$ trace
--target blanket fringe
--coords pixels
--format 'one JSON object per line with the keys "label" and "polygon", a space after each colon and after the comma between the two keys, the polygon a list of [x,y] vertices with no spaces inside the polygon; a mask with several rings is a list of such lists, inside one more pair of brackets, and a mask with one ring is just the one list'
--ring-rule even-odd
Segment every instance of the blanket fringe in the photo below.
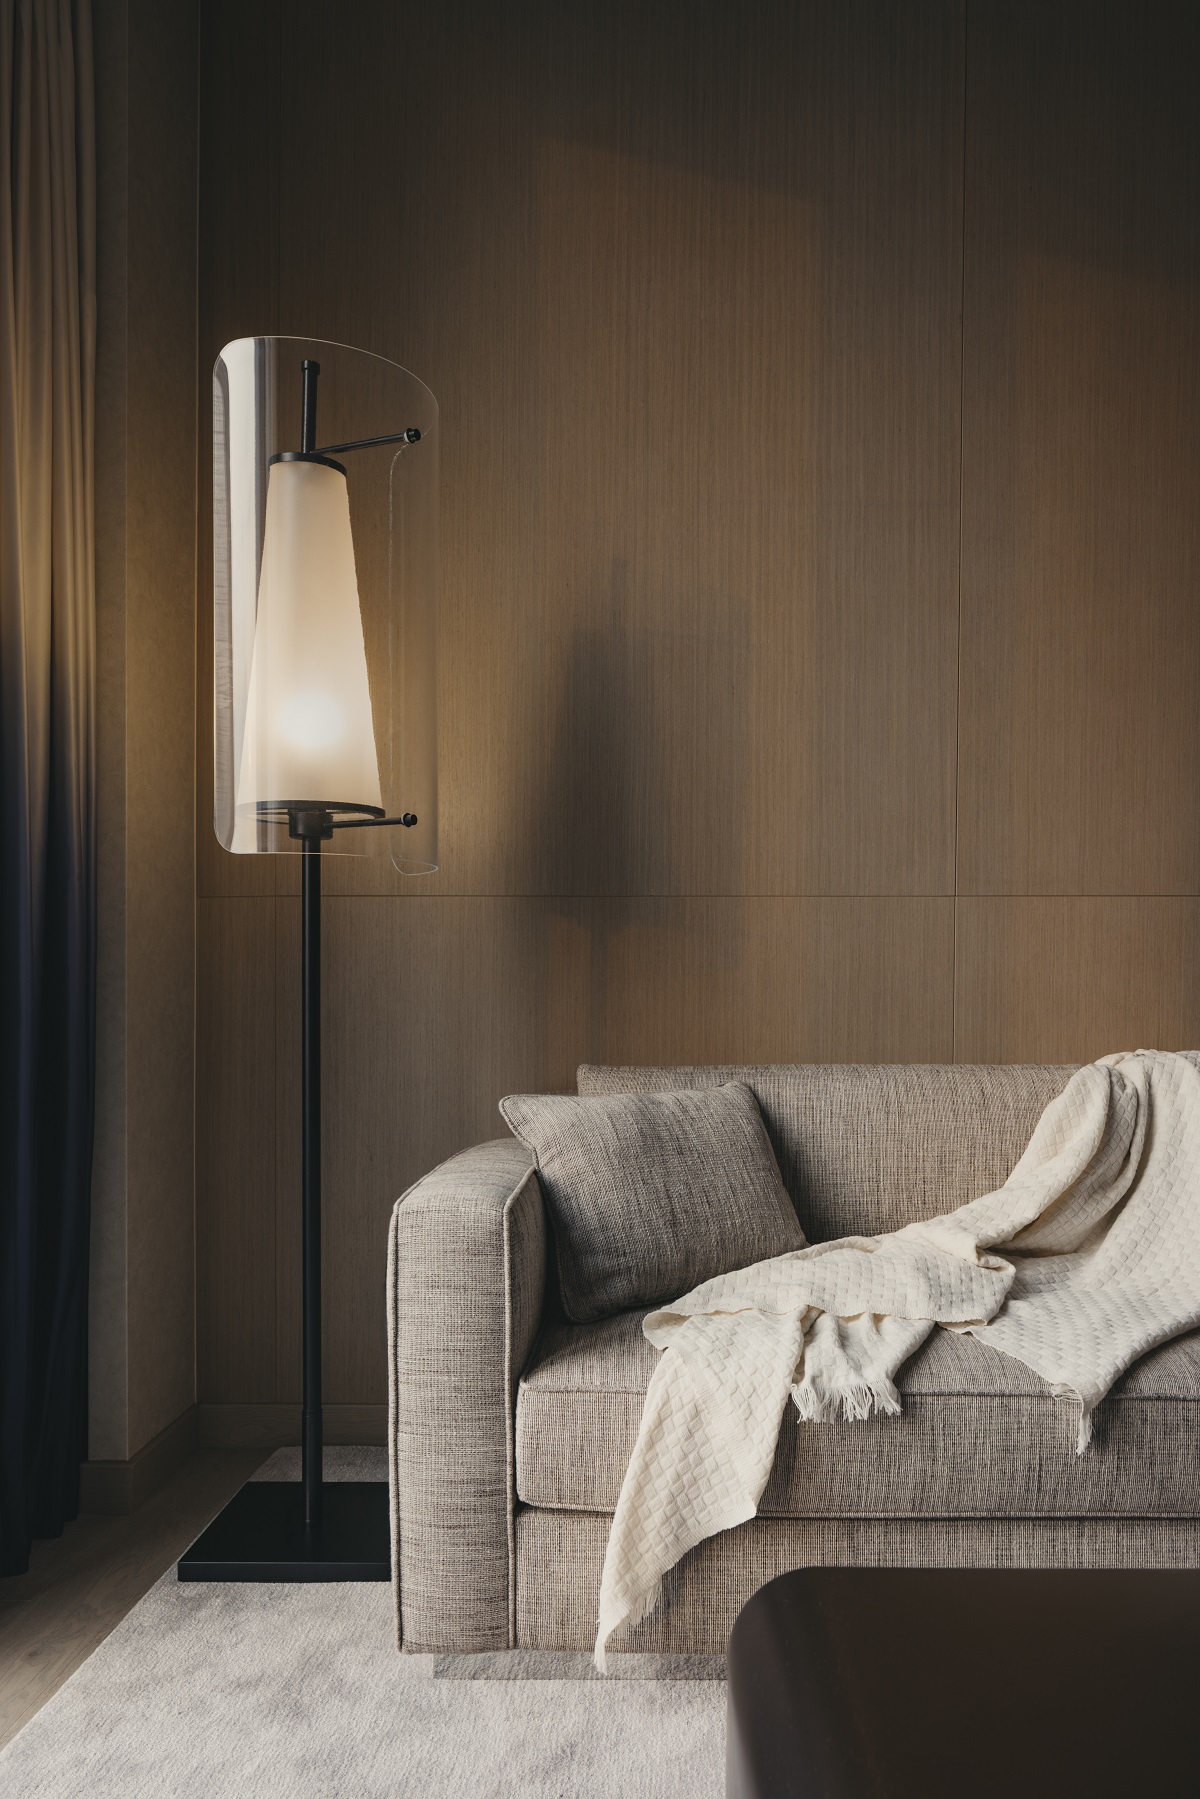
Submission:
{"label": "blanket fringe", "polygon": [[1076,1455],[1082,1455],[1090,1445],[1093,1435],[1093,1409],[1086,1404],[1078,1390],[1066,1383],[1052,1383],[1051,1391],[1054,1396],[1078,1407],[1079,1411],[1076,1445]]}
{"label": "blanket fringe", "polygon": [[620,1624],[631,1628],[644,1620],[656,1607],[661,1596],[662,1582],[661,1577],[648,1589],[629,1601],[629,1609],[622,1612],[619,1618],[609,1622],[602,1620],[599,1624],[593,1659],[597,1672],[606,1674],[606,1642],[609,1635]]}
{"label": "blanket fringe", "polygon": [[840,1415],[845,1421],[862,1421],[877,1413],[900,1415],[901,1405],[895,1387],[890,1383],[878,1386],[865,1382],[856,1382],[830,1393],[821,1391],[808,1383],[801,1383],[792,1387],[792,1398],[802,1421],[814,1423],[836,1421]]}

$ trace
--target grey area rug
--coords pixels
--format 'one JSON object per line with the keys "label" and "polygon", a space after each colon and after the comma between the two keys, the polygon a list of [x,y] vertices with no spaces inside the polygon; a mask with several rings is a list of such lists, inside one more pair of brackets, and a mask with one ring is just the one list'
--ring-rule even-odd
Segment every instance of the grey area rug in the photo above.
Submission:
{"label": "grey area rug", "polygon": [[[0,1755],[0,1792],[8,1799],[123,1799],[129,1796],[211,1799],[367,1799],[397,1795],[597,1799],[636,1794],[649,1799],[718,1799],[724,1783],[724,1666],[717,1658],[618,1656],[616,1678],[599,1679],[585,1655],[399,1656],[394,1647],[390,1588],[381,1584],[315,1586],[179,1584],[172,1568]],[[329,1478],[384,1478],[383,1450],[328,1450]],[[280,1451],[255,1478],[290,1478],[299,1472],[296,1452]]]}

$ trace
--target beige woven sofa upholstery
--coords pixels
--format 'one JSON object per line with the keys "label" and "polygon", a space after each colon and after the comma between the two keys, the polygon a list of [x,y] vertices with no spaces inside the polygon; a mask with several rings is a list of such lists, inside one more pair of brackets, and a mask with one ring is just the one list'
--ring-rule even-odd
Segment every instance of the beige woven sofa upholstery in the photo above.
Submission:
{"label": "beige woven sofa upholstery", "polygon": [[[641,1312],[576,1327],[556,1307],[540,1193],[525,1150],[507,1140],[456,1156],[399,1201],[393,1218],[389,1298],[392,1388],[391,1459],[397,1625],[404,1648],[470,1651],[511,1646],[577,1650],[591,1646],[605,1541],[657,1354],[640,1335]],[[773,1574],[804,1564],[1200,1566],[1200,1335],[1165,1346],[1131,1369],[1098,1411],[1093,1449],[1077,1458],[1069,1420],[1037,1375],[971,1339],[937,1331],[902,1373],[903,1416],[812,1428],[787,1410],[775,1466],[756,1520],[700,1546],[669,1576],[659,1609],[613,1645],[697,1653],[719,1650],[744,1599]],[[815,1066],[580,1070],[580,1093],[695,1087],[739,1078],[755,1090],[791,1197],[810,1240],[881,1231],[947,1210],[1002,1183],[1070,1069],[1059,1067]]]}
{"label": "beige woven sofa upholstery", "polygon": [[[1073,1416],[1033,1371],[971,1338],[936,1330],[900,1374],[903,1414],[830,1429],[804,1426],[792,1406],[786,1409],[773,1471],[760,1503],[760,1515],[797,1518],[1181,1517],[1196,1509],[1198,1475],[1194,1461],[1177,1453],[1190,1431],[1200,1430],[1200,1339],[1193,1335],[1144,1357],[1117,1385],[1098,1414],[1094,1445],[1084,1457],[1075,1454]],[[519,1386],[516,1419],[516,1493],[529,1506],[612,1514],[635,1441],[645,1393],[658,1353],[641,1336],[641,1312],[583,1327],[560,1326],[545,1333]]]}
{"label": "beige woven sofa upholstery", "polygon": [[407,1192],[394,1210],[390,1235],[388,1293],[393,1580],[397,1595],[397,1628],[407,1649],[476,1651],[509,1647],[515,1631],[514,1406],[516,1381],[531,1352],[542,1318],[546,1271],[546,1236],[541,1194],[526,1151],[511,1138],[455,1156]]}

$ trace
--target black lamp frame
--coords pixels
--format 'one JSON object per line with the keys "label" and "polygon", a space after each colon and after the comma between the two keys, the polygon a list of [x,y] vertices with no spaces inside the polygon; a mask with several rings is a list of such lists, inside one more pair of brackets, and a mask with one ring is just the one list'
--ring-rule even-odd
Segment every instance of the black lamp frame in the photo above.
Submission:
{"label": "black lamp frame", "polygon": [[[301,1482],[247,1482],[179,1561],[178,1578],[183,1581],[302,1582],[389,1580],[390,1538],[387,1482],[324,1482],[321,1317],[321,846],[336,830],[417,824],[416,814],[383,817],[383,809],[302,800],[259,803],[260,814],[288,824],[289,836],[302,843],[302,1301],[303,1329],[302,1470]],[[332,455],[394,443],[416,444],[422,435],[417,428],[316,448],[318,361],[302,361],[301,451],[277,454],[271,461],[313,460],[343,470]]]}

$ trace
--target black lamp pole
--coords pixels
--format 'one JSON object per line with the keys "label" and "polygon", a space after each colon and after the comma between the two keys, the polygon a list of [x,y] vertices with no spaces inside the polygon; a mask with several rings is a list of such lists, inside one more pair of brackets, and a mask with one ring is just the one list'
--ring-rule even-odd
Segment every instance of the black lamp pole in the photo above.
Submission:
{"label": "black lamp pole", "polygon": [[[321,835],[318,828],[304,835],[302,857],[302,1080],[303,1350],[302,1477],[305,1527],[318,1530],[322,1522],[323,1428],[321,1348],[321,1099],[320,1032],[321,976],[320,963]],[[301,446],[303,455],[315,453],[318,363],[306,358],[302,363],[302,405]]]}
{"label": "black lamp pole", "polygon": [[303,1243],[303,1366],[302,1473],[305,1527],[319,1528],[322,1520],[323,1440],[321,1344],[321,1227],[320,916],[321,884],[320,837],[305,837],[302,864],[302,1095],[303,1167],[302,1174]]}
{"label": "black lamp pole", "polygon": [[[302,843],[302,1108],[303,1325],[302,1482],[253,1482],[246,1484],[179,1561],[178,1577],[189,1581],[341,1581],[386,1580],[391,1576],[387,1482],[342,1481],[324,1485],[321,1341],[321,845],[338,829],[417,824],[415,814],[384,818],[381,810],[343,820],[321,802],[299,802],[268,808],[278,822],[286,811],[289,835]],[[420,441],[415,427],[390,435],[316,448],[318,361],[302,361],[301,450],[272,459],[330,461],[329,452]]]}

